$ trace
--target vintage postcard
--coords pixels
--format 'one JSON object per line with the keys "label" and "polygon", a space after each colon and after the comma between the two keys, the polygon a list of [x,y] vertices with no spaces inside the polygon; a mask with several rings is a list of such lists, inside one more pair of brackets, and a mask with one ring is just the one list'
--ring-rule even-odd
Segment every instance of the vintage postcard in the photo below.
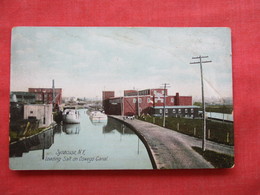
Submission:
{"label": "vintage postcard", "polygon": [[232,73],[231,30],[227,28],[183,28],[149,27],[17,27],[12,30],[10,105],[10,130],[9,137],[10,143],[9,164],[11,170],[71,170],[138,169],[181,169],[230,168],[234,166],[234,141],[233,118]]}

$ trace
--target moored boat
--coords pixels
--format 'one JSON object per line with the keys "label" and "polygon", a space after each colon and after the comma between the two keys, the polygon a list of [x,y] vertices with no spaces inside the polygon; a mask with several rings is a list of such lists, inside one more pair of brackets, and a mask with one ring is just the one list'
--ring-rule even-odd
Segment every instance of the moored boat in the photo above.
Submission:
{"label": "moored boat", "polygon": [[102,113],[99,111],[94,111],[90,113],[90,116],[89,116],[92,122],[106,122],[108,119],[107,115],[103,113]]}
{"label": "moored boat", "polygon": [[65,109],[63,112],[63,121],[64,123],[75,124],[80,123],[80,118],[79,114],[80,115],[78,110],[70,108],[69,109]]}

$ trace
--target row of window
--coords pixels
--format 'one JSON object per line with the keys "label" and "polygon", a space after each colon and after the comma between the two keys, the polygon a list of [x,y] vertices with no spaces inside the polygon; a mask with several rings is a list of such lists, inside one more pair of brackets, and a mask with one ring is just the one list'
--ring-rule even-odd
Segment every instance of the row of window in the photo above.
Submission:
{"label": "row of window", "polygon": [[142,90],[144,91],[139,91],[139,95],[150,95],[150,90]]}
{"label": "row of window", "polygon": [[[147,98],[147,103],[151,103],[151,99],[149,98]],[[137,98],[134,98],[133,101],[133,103],[136,103],[137,102]],[[142,99],[140,97],[139,99],[139,103],[142,103]],[[174,98],[171,98],[171,102],[173,103],[174,102]],[[162,104],[164,101],[164,99],[161,99]],[[155,102],[157,103],[156,99]]]}
{"label": "row of window", "polygon": [[[178,110],[179,115],[182,111],[181,110],[181,109],[173,109],[172,112],[173,113],[175,114]],[[160,109],[159,112],[162,113],[163,111],[163,109]],[[165,109],[165,113],[168,113],[168,109]],[[188,109],[185,109],[185,113],[188,113]],[[191,113],[194,113],[194,109],[191,109]]]}
{"label": "row of window", "polygon": [[[133,101],[133,103],[137,103],[137,98],[134,98]],[[147,98],[147,103],[150,103],[151,101],[151,99],[149,98]],[[142,99],[140,97],[138,100],[139,103],[142,103]]]}

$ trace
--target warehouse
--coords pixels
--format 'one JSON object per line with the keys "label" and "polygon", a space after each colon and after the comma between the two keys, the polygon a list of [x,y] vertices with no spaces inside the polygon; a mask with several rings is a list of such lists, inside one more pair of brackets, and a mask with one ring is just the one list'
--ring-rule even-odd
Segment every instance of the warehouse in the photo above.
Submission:
{"label": "warehouse", "polygon": [[[156,115],[160,114],[160,107],[167,106],[172,109],[177,109],[176,106],[180,106],[181,111],[184,114],[176,114],[172,116],[185,116],[185,107],[186,105],[189,117],[193,117],[195,115],[193,114],[195,107],[191,109],[192,103],[192,96],[179,96],[177,92],[175,96],[171,95],[168,95],[168,90],[166,89],[156,88],[158,89],[147,89],[138,91],[136,90],[124,90],[124,97],[115,97],[114,91],[103,91],[103,107],[106,114],[113,115],[127,115],[125,116],[134,115],[140,115],[145,114]],[[193,109],[193,111],[190,110]]]}
{"label": "warehouse", "polygon": [[53,99],[55,99],[55,104],[60,105],[62,102],[62,89],[60,88],[54,88],[56,89],[50,88],[30,88],[27,90],[31,93],[35,94],[36,98],[36,102],[39,103],[47,104],[51,104],[53,103]]}

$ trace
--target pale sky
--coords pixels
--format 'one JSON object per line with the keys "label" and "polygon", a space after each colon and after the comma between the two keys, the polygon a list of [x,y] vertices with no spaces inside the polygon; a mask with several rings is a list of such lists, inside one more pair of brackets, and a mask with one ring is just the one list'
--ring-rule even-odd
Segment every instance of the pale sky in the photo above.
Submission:
{"label": "pale sky", "polygon": [[116,95],[122,95],[124,90],[133,88],[141,90],[151,88],[159,88],[162,83],[170,83],[169,94],[174,96],[177,91],[182,95],[190,95],[196,98],[201,98],[200,71],[199,65],[191,65],[190,62],[195,62],[191,58],[194,56],[209,56],[208,60],[213,61],[203,65],[204,74],[205,96],[219,98],[228,97],[232,97],[231,33],[229,28],[160,28],[148,27],[143,28],[112,27],[15,27],[12,33],[11,68],[11,91],[26,91],[32,87],[52,87],[52,79],[55,79],[55,87],[63,89],[63,96],[68,97],[72,96],[92,98],[96,97],[100,98],[103,90],[111,90],[116,91]]}

